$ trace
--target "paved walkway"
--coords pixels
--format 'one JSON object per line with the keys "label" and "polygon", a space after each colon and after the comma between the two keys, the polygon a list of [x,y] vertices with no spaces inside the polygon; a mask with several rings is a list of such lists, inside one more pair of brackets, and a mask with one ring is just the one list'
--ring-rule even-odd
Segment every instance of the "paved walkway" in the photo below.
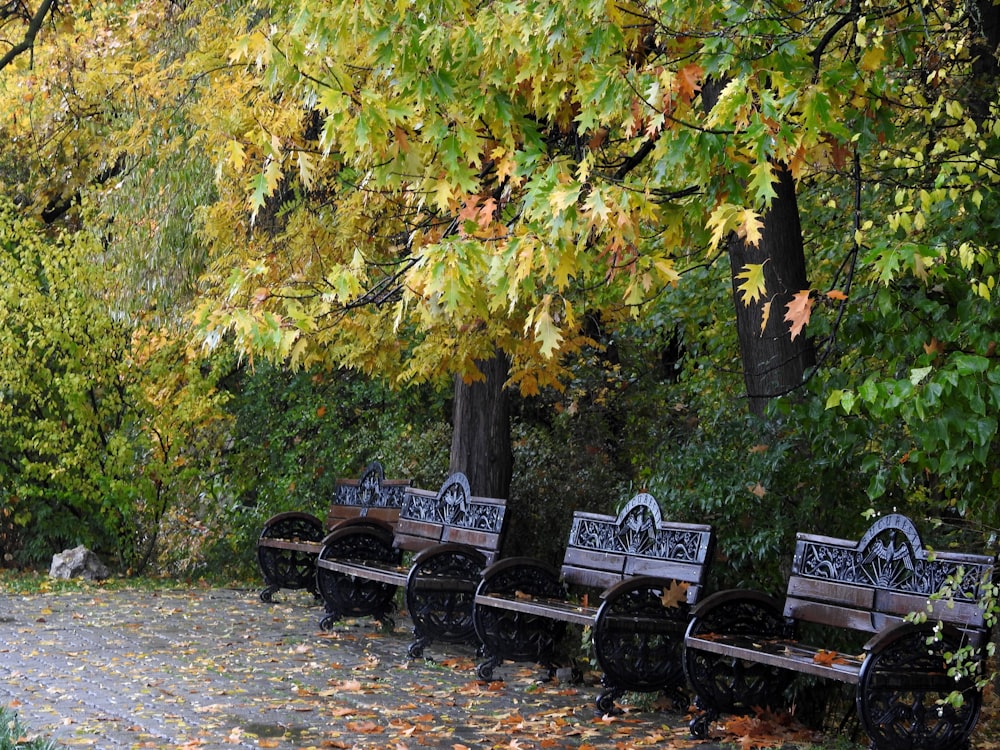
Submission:
{"label": "paved walkway", "polygon": [[387,748],[398,750],[422,748],[483,749],[695,747],[711,750],[717,745],[691,742],[682,713],[662,709],[639,711],[612,719],[595,714],[596,685],[540,684],[538,668],[504,667],[505,682],[485,686],[475,680],[475,656],[470,648],[432,645],[425,653],[436,661],[406,659],[409,623],[401,619],[393,633],[383,634],[369,621],[347,622],[329,634],[318,630],[319,608],[305,592],[284,592],[284,603],[264,605],[253,591],[213,589],[149,593],[94,590],[78,593],[0,597],[0,704],[14,708],[31,732],[56,739],[61,745],[116,750],[136,748]]}

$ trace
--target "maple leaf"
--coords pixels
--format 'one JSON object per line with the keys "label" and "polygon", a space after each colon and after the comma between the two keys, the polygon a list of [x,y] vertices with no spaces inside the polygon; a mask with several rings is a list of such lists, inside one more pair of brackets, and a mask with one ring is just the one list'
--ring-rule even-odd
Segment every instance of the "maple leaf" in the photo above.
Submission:
{"label": "maple leaf", "polygon": [[478,201],[470,200],[463,203],[463,205],[457,216],[459,232],[461,236],[466,237],[473,235],[477,226],[479,225],[479,206]]}
{"label": "maple leaf", "polygon": [[750,245],[757,247],[762,239],[762,233],[764,226],[759,214],[752,210],[746,209],[742,213],[743,222],[738,231],[739,235]]}
{"label": "maple leaf", "polygon": [[830,666],[834,663],[838,655],[836,651],[828,651],[821,648],[813,657],[814,662],[821,665]]}
{"label": "maple leaf", "polygon": [[926,354],[931,355],[939,355],[945,353],[945,345],[934,337],[932,337],[930,341],[922,345]]}
{"label": "maple leaf", "polygon": [[737,274],[736,278],[745,280],[737,288],[742,294],[742,301],[745,306],[749,305],[760,298],[766,291],[766,286],[763,273],[764,263],[759,264],[746,264],[741,272]]}
{"label": "maple leaf", "polygon": [[678,607],[687,601],[687,591],[689,587],[689,582],[671,581],[670,585],[664,588],[661,598],[661,602],[665,608],[673,608]]}
{"label": "maple leaf", "polygon": [[806,289],[801,291],[794,295],[787,306],[784,320],[790,324],[789,328],[792,341],[797,337],[808,322],[810,317],[813,304],[813,301],[810,296],[810,290]]}
{"label": "maple leaf", "polygon": [[768,300],[762,307],[762,316],[760,330],[762,337],[769,321],[771,308],[771,300]]}
{"label": "maple leaf", "polygon": [[675,79],[677,86],[677,93],[685,102],[690,102],[701,88],[701,80],[704,74],[703,68],[695,63],[690,63],[679,71]]}

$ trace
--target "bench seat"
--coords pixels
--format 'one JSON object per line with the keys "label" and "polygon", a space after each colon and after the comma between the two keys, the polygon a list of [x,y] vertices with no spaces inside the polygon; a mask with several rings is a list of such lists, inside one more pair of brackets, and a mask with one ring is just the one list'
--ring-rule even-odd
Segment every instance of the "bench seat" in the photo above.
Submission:
{"label": "bench seat", "polygon": [[[683,681],[680,653],[690,607],[700,598],[713,548],[713,534],[710,526],[665,522],[655,498],[644,492],[632,498],[617,516],[576,511],[560,569],[530,558],[503,559],[486,568],[475,597],[474,622],[486,656],[476,669],[480,680],[494,680],[495,670],[505,661],[537,661],[555,672],[555,649],[567,625],[591,627],[594,652],[603,672],[604,688],[597,698],[598,709],[607,714],[616,710],[615,701],[627,690],[647,692],[677,689]],[[570,588],[587,592],[576,602],[569,597]]]}
{"label": "bench seat", "polygon": [[[983,701],[978,681],[983,645],[988,642],[990,626],[983,604],[995,581],[995,556],[925,549],[913,521],[899,513],[878,518],[858,541],[799,533],[784,600],[751,590],[719,591],[695,606],[685,637],[684,669],[700,712],[691,722],[692,734],[702,739],[720,713],[743,713],[780,702],[792,675],[803,674],[853,685],[858,718],[874,750],[959,750],[967,747]],[[823,625],[833,635],[861,643],[858,654],[843,654],[832,647],[806,642],[799,635],[806,625]],[[965,670],[952,671],[951,654],[968,651]],[[957,690],[960,701],[948,699]]]}
{"label": "bench seat", "polygon": [[359,479],[336,479],[334,494],[324,522],[310,513],[295,511],[274,515],[266,521],[257,540],[256,556],[266,586],[260,591],[260,599],[265,602],[272,602],[273,594],[282,589],[307,589],[318,597],[315,562],[321,549],[324,536],[346,524],[356,523],[382,525],[391,528],[397,520],[408,480],[385,480],[382,464],[376,461],[369,464]]}
{"label": "bench seat", "polygon": [[414,640],[407,649],[410,657],[421,657],[426,646],[435,641],[458,642],[474,640],[475,632],[472,622],[473,599],[483,568],[497,557],[503,535],[506,505],[503,499],[472,496],[466,476],[460,473],[451,475],[437,492],[408,486],[392,533],[384,528],[353,526],[336,530],[325,538],[316,563],[318,588],[326,606],[320,625],[325,630],[346,616],[371,616],[390,626],[395,608],[395,592],[404,589],[407,610],[414,625]]}

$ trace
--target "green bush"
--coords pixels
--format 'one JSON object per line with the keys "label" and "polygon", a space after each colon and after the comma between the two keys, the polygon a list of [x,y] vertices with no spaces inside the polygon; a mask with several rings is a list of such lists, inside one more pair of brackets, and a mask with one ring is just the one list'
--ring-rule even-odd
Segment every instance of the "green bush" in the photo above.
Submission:
{"label": "green bush", "polygon": [[23,725],[15,712],[6,707],[0,706],[0,750],[56,750],[58,746],[54,742],[40,738],[32,738],[29,732]]}
{"label": "green bush", "polygon": [[243,576],[256,575],[254,551],[258,534],[270,515],[297,509],[324,518],[338,477],[359,477],[365,466],[375,459],[383,463],[388,478],[408,478],[417,486],[435,489],[444,481],[448,469],[451,430],[447,421],[446,394],[429,387],[396,391],[351,372],[294,372],[266,363],[252,369],[241,369],[230,379],[232,428],[224,461],[226,470],[216,483],[206,488],[208,518],[215,518],[198,572]]}

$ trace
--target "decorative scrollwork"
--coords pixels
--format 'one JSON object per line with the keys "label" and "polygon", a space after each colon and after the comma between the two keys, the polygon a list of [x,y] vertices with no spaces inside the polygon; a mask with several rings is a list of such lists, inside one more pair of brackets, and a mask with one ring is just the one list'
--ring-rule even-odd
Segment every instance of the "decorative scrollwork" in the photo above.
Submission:
{"label": "decorative scrollwork", "polygon": [[[394,609],[395,586],[341,573],[318,565],[315,569],[316,586],[325,604],[325,613],[320,624],[323,629],[327,629],[335,622],[345,617],[371,616],[384,623],[388,622]],[[320,560],[347,560],[376,561],[389,565],[398,565],[403,557],[401,551],[392,547],[392,535],[380,528],[352,527],[332,534],[327,538],[319,554]]]}
{"label": "decorative scrollwork", "polygon": [[917,531],[908,517],[893,513],[878,519],[856,545],[842,540],[801,539],[793,565],[795,575],[861,585],[925,596],[929,596],[939,591],[950,581],[955,601],[979,603],[984,578],[989,572],[985,566],[952,560],[947,555],[931,556],[924,549]]}
{"label": "decorative scrollwork", "polygon": [[260,593],[261,601],[270,602],[274,593],[281,589],[307,589],[315,593],[314,566],[314,553],[272,547],[267,545],[267,539],[290,540],[319,543],[323,534],[322,524],[315,516],[302,512],[289,512],[273,517],[262,529],[256,551],[259,568],[267,585]]}
{"label": "decorative scrollwork", "polygon": [[[493,680],[493,671],[505,658],[517,661],[535,661],[554,670],[555,646],[565,631],[565,624],[539,615],[485,606],[475,606],[473,613],[475,630],[482,644],[487,659],[480,664],[477,673],[481,680]],[[546,566],[525,562],[504,567],[482,580],[477,590],[477,595],[492,595],[522,596],[565,600],[566,588]]]}
{"label": "decorative scrollwork", "polygon": [[[737,658],[689,648],[684,651],[684,672],[697,697],[696,704],[714,716],[721,712],[749,712],[756,706],[775,706],[783,687],[783,681],[777,668]],[[790,625],[777,607],[757,598],[737,596],[720,601],[691,622],[688,629],[688,635],[700,635],[708,633],[749,636],[756,638],[791,637]]]}
{"label": "decorative scrollwork", "polygon": [[646,492],[632,498],[613,521],[590,517],[574,516],[569,542],[571,546],[603,552],[617,552],[665,560],[694,563],[702,559],[707,541],[705,531],[663,528],[661,511],[654,497]]}
{"label": "decorative scrollwork", "polygon": [[[970,735],[977,722],[983,698],[971,677],[963,676],[956,678],[949,675],[946,654],[957,649],[962,644],[956,633],[946,633],[938,640],[933,639],[930,628],[913,628],[869,655],[861,670],[857,692],[857,706],[860,720],[876,750],[955,750],[968,747]],[[961,693],[963,700],[957,705],[945,700],[953,690]]]}
{"label": "decorative scrollwork", "polygon": [[475,590],[485,564],[483,556],[474,550],[463,550],[453,547],[425,557],[411,567],[406,584],[406,604],[414,626],[413,630],[415,639],[408,649],[410,657],[418,658],[422,655],[424,647],[434,641],[456,643],[472,641],[475,636],[473,613]]}
{"label": "decorative scrollwork", "polygon": [[452,475],[444,484],[435,497],[414,492],[407,492],[402,504],[401,517],[422,521],[447,524],[456,527],[500,533],[503,522],[503,506],[495,503],[483,502],[472,496],[467,478],[463,474],[458,473]]}
{"label": "decorative scrollwork", "polygon": [[356,482],[346,482],[338,483],[331,504],[341,506],[349,506],[367,508],[401,508],[405,493],[405,486],[398,484],[383,485],[385,477],[382,465],[376,461],[367,466],[360,479]]}
{"label": "decorative scrollwork", "polygon": [[665,584],[640,582],[618,590],[603,603],[597,615],[593,637],[595,654],[604,674],[603,681],[611,693],[620,690],[647,692],[675,687],[683,683],[683,636],[689,620],[690,609],[686,602],[679,602],[672,606],[664,606]]}

